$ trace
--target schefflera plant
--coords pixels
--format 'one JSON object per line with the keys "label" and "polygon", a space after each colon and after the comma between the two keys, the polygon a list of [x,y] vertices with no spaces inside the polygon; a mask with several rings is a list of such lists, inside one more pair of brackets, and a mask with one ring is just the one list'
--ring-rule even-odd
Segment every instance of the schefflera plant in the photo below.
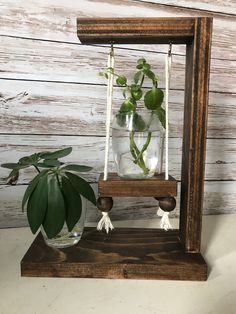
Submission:
{"label": "schefflera plant", "polygon": [[[130,151],[133,158],[133,162],[140,167],[145,175],[149,174],[149,170],[146,166],[143,156],[149,145],[152,137],[152,133],[149,129],[149,127],[137,110],[140,103],[144,103],[144,108],[152,112],[152,116],[156,114],[161,124],[165,129],[165,111],[162,107],[164,96],[162,89],[158,87],[159,76],[152,71],[151,65],[147,62],[145,58],[141,58],[137,60],[136,70],[138,70],[134,73],[132,81],[129,84],[126,75],[115,73],[113,68],[107,68],[103,71],[99,72],[99,75],[107,79],[109,74],[113,73],[116,80],[116,84],[124,90],[122,92],[124,99],[116,116],[117,123],[122,127],[126,126],[127,115],[132,115],[132,130],[130,130],[129,141]],[[144,132],[148,130],[148,133],[146,141],[141,149],[138,148],[135,141],[135,132]],[[144,88],[143,84],[145,80],[151,81],[152,87],[150,88]]]}
{"label": "schefflera plant", "polygon": [[82,209],[82,203],[81,196],[85,198],[96,206],[96,200],[94,192],[89,183],[85,179],[74,173],[87,172],[93,169],[87,166],[75,164],[66,164],[58,159],[69,155],[72,150],[72,146],[64,149],[52,152],[39,152],[22,158],[16,163],[7,163],[0,165],[11,170],[9,177],[9,181],[12,185],[18,180],[20,170],[33,166],[38,173],[29,183],[22,200],[22,211],[27,207],[27,217],[32,233],[35,234],[42,225],[45,232],[49,239],[54,238],[62,229],[66,222],[69,233],[73,229],[81,217]]}

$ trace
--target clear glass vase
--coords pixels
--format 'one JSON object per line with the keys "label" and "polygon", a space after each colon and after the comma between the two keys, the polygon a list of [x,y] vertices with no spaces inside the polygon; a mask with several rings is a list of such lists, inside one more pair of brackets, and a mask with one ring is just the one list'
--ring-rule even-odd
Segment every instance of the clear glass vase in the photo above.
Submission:
{"label": "clear glass vase", "polygon": [[59,234],[56,237],[49,239],[46,234],[43,228],[44,227],[41,227],[41,231],[43,235],[45,243],[49,246],[57,248],[64,248],[72,246],[77,244],[80,240],[81,239],[84,228],[85,221],[86,215],[86,206],[87,204],[85,199],[81,197],[82,201],[82,211],[80,219],[71,232],[69,232],[66,223],[64,224],[63,228]]}
{"label": "clear glass vase", "polygon": [[147,111],[147,110],[140,113],[136,112],[128,113],[119,113],[114,117],[112,131],[112,145],[115,164],[118,175],[123,178],[144,179],[153,177],[156,172],[160,172],[162,160],[162,151],[161,151],[163,135],[163,129],[159,120],[157,113],[153,111]]}

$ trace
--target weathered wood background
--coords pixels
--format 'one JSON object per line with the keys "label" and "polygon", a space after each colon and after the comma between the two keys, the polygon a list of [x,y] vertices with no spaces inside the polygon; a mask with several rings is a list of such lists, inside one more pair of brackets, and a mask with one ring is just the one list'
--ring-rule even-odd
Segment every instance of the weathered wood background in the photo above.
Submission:
{"label": "weathered wood background", "polygon": [[[81,46],[76,35],[76,17],[121,16],[214,16],[214,21],[211,72],[209,117],[204,212],[210,214],[236,212],[236,108],[235,104],[236,92],[236,17],[236,4],[234,0],[220,1],[166,0],[106,0],[91,1],[59,0],[31,0],[27,1],[15,0],[1,0],[0,5],[0,84],[0,148],[0,163],[14,161],[18,158],[36,151],[55,149],[70,145],[74,147],[73,154],[68,160],[94,165],[94,169],[88,178],[93,182],[95,190],[98,176],[103,167],[106,89],[103,79],[97,75],[98,71],[106,65],[108,48],[104,46]],[[184,79],[185,51],[184,46],[174,46],[170,121],[171,125],[170,154],[171,174],[180,180],[181,143]],[[23,226],[27,224],[25,215],[20,212],[20,201],[32,172],[27,170],[22,175],[16,187],[6,185],[7,170],[0,169],[0,227]],[[164,70],[164,54],[167,50],[167,46],[133,46],[125,45],[115,49],[117,70],[125,72],[128,76],[137,58],[144,56],[152,63],[162,79],[161,85],[163,86]],[[155,218],[156,204],[154,200],[143,199],[124,199],[117,201],[112,213],[112,219],[132,219]],[[99,213],[91,205],[87,217],[88,221],[97,221]],[[114,97],[117,106],[121,98],[119,91],[115,90]],[[178,215],[178,208],[174,214]]]}

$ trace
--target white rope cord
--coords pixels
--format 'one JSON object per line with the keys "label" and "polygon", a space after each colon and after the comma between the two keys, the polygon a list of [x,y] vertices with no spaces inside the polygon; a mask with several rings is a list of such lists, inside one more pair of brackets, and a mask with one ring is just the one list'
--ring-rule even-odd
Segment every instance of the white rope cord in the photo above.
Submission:
{"label": "white rope cord", "polygon": [[164,149],[165,139],[164,132],[161,132],[160,145],[161,145],[160,147],[159,158],[160,162],[159,173],[162,173],[163,171],[163,159]]}
{"label": "white rope cord", "polygon": [[171,45],[170,43],[168,54],[166,55],[165,64],[165,103],[166,119],[166,123],[165,142],[165,180],[168,180],[169,178],[169,162],[168,164],[169,158],[169,145],[168,141],[169,137],[169,114],[168,110],[169,96],[170,74],[171,66]]}
{"label": "white rope cord", "polygon": [[164,212],[159,206],[158,204],[157,216],[161,217],[160,224],[160,228],[165,230],[166,231],[170,230],[168,229],[173,229],[171,224],[169,220],[169,212]]}
{"label": "white rope cord", "polygon": [[[110,141],[110,129],[112,110],[113,85],[114,74],[113,73],[108,73],[107,93],[107,97],[106,118],[106,132],[105,153],[104,173],[104,177],[103,180],[105,181],[107,180],[108,170],[109,155]],[[108,234],[110,232],[109,231],[114,229],[108,212],[102,212],[102,216],[97,226],[97,230],[101,230],[104,228]],[[107,66],[108,68],[112,68],[114,71],[114,54],[113,45],[111,45],[111,49],[108,58]]]}
{"label": "white rope cord", "polygon": [[109,231],[114,229],[114,226],[113,226],[109,216],[108,212],[102,212],[102,217],[98,223],[97,227],[97,231],[98,229],[99,231],[103,229],[103,227],[106,231],[106,233],[109,233]]}
{"label": "white rope cord", "polygon": [[[112,106],[113,86],[113,80],[114,76],[113,73],[109,73],[108,75],[107,94],[107,99],[106,118],[106,134],[105,151],[105,155],[104,172],[104,176],[103,180],[105,181],[107,180],[108,168],[109,155],[110,139],[110,126],[111,122]],[[111,50],[109,54],[108,59],[107,67],[110,68],[114,69],[114,54],[113,47],[111,44]]]}
{"label": "white rope cord", "polygon": [[[165,62],[165,101],[166,121],[165,142],[165,180],[169,180],[169,167],[168,163],[169,159],[169,146],[168,142],[169,136],[169,119],[168,110],[169,96],[169,92],[171,64],[172,59],[171,54],[171,43],[169,46],[168,54],[166,55]],[[158,207],[157,214],[160,218],[161,216],[160,224],[160,228],[166,231],[170,229],[172,229],[172,225],[170,224],[169,217],[169,212],[166,212],[161,209],[158,203]],[[163,144],[162,146],[162,151],[163,149]],[[161,168],[162,170],[162,166],[161,164]]]}

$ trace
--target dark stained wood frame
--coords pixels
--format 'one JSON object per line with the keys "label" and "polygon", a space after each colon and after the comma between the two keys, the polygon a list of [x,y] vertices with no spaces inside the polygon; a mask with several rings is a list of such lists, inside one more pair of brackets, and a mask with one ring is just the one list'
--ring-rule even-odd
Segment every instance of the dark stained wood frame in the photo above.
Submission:
{"label": "dark stained wood frame", "polygon": [[213,18],[208,17],[198,17],[196,18],[188,17],[176,18],[77,18],[77,34],[81,42],[85,44],[92,44],[107,43],[122,44],[126,43],[131,44],[166,44],[170,43],[179,44],[186,44],[186,64],[184,114],[184,118],[182,158],[180,219],[180,233],[182,244],[187,252],[199,252],[201,240],[202,209],[203,203],[205,165],[207,124],[209,81],[212,27]]}
{"label": "dark stained wood frame", "polygon": [[165,180],[165,173],[157,174],[153,177],[146,180],[136,180],[128,179],[130,180],[125,180],[121,178],[115,173],[108,173],[108,177],[106,181],[103,180],[103,174],[101,174],[99,178],[98,185],[99,197],[177,197],[177,181],[171,176],[169,176],[169,180]]}
{"label": "dark stained wood frame", "polygon": [[[207,280],[207,266],[200,252],[205,163],[209,80],[212,26],[212,17],[182,18],[78,18],[77,23],[77,34],[82,44],[169,44],[186,44],[186,71],[182,157],[180,220],[180,230],[165,231],[156,229],[149,229],[117,228],[110,236],[87,227],[81,239],[77,246],[62,250],[51,249],[43,242],[41,234],[38,235],[21,262],[21,272],[23,276],[76,277],[154,279]],[[99,181],[99,193],[107,199],[109,207],[113,206],[111,198],[115,192],[119,196],[137,196],[144,193],[140,188],[141,184],[133,181],[126,184],[126,188],[120,189],[121,182],[115,177],[110,177],[109,182]],[[155,197],[154,193],[160,196],[168,190],[171,196],[175,196],[177,191],[176,181],[172,180],[166,183],[160,177],[156,182],[155,178],[145,184],[153,184],[151,196]],[[121,195],[127,188],[133,185],[137,186],[139,193],[135,194],[131,188]],[[154,187],[158,188],[158,194]]]}

